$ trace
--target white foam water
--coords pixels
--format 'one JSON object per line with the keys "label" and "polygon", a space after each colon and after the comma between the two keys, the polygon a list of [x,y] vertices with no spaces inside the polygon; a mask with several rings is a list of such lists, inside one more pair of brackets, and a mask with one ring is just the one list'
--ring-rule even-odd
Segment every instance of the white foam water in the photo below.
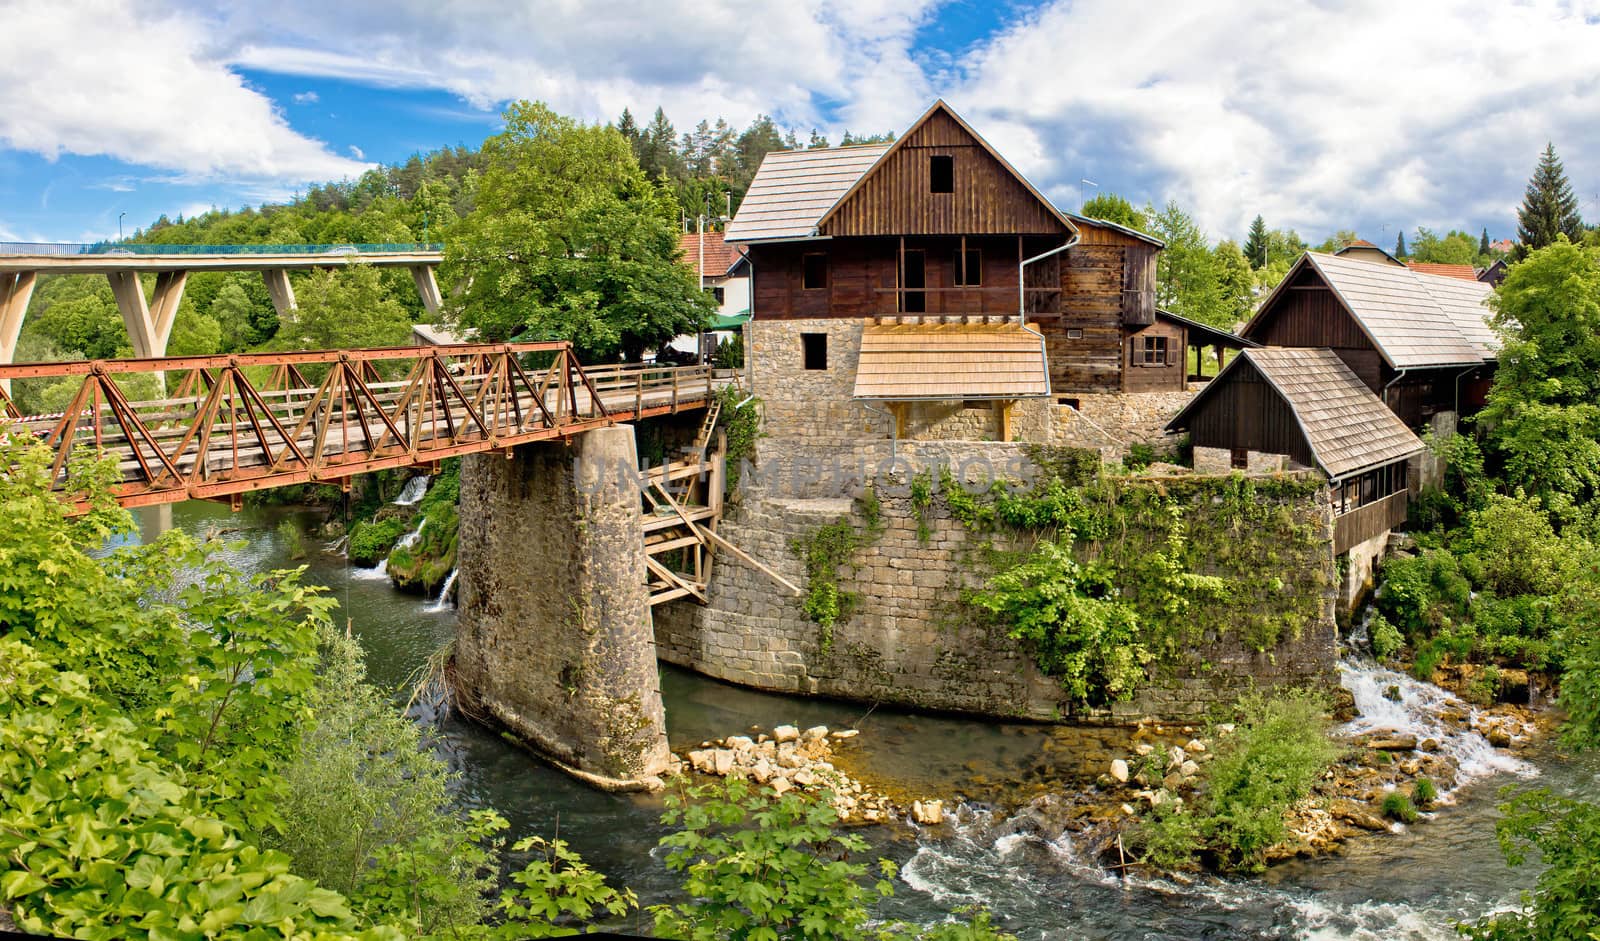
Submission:
{"label": "white foam water", "polygon": [[404,486],[399,494],[392,502],[397,505],[404,506],[414,505],[422,499],[426,492],[430,479],[426,474],[409,479]]}
{"label": "white foam water", "polygon": [[[1456,788],[1470,781],[1498,773],[1509,773],[1524,777],[1533,777],[1538,772],[1530,764],[1492,746],[1484,736],[1471,728],[1457,729],[1440,718],[1447,711],[1459,711],[1468,715],[1468,726],[1479,712],[1458,697],[1434,685],[1417,680],[1411,676],[1364,661],[1346,660],[1339,665],[1342,685],[1352,693],[1360,716],[1343,726],[1342,732],[1353,734],[1382,730],[1415,736],[1419,741],[1431,738],[1439,743],[1441,752],[1454,760],[1457,766]],[[1390,698],[1396,690],[1399,699]]]}
{"label": "white foam water", "polygon": [[387,569],[387,557],[379,562],[377,566],[370,568],[355,568],[351,570],[350,577],[354,580],[382,580],[388,578]]}
{"label": "white foam water", "polygon": [[425,610],[432,612],[441,612],[449,609],[453,606],[450,597],[450,592],[458,576],[458,570],[452,570],[446,580],[442,585],[437,597]]}
{"label": "white foam water", "polygon": [[426,523],[425,518],[417,524],[416,528],[403,536],[396,544],[397,548],[403,547],[408,548],[417,542],[421,535]]}

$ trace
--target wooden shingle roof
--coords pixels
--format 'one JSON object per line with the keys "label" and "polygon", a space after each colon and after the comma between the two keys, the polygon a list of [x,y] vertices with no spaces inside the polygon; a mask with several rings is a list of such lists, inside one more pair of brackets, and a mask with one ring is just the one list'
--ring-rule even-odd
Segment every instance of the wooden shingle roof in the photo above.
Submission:
{"label": "wooden shingle roof", "polygon": [[1378,264],[1309,251],[1298,261],[1240,334],[1248,336],[1260,321],[1272,313],[1275,302],[1306,266],[1313,268],[1351,314],[1390,366],[1396,369],[1478,365],[1496,356],[1493,335],[1486,323],[1491,311],[1483,304],[1492,292],[1490,285],[1419,273],[1405,267]]}
{"label": "wooden shingle roof", "polygon": [[1215,390],[1223,388],[1233,372],[1253,368],[1291,409],[1319,469],[1334,479],[1410,457],[1424,449],[1422,442],[1345,364],[1334,351],[1326,349],[1267,347],[1243,350],[1167,427],[1171,429],[1187,427],[1187,416]]}
{"label": "wooden shingle roof", "polygon": [[727,224],[725,236],[728,241],[751,241],[808,238],[814,236],[817,223],[889,149],[889,143],[768,153],[764,159],[744,198],[734,219]]}
{"label": "wooden shingle roof", "polygon": [[1043,336],[1030,328],[1009,324],[865,325],[854,388],[854,398],[884,401],[977,399],[1012,399],[1049,396],[1050,390]]}
{"label": "wooden shingle roof", "polygon": [[1406,266],[1416,272],[1426,274],[1457,278],[1463,280],[1474,281],[1478,280],[1478,272],[1471,264],[1407,262]]}

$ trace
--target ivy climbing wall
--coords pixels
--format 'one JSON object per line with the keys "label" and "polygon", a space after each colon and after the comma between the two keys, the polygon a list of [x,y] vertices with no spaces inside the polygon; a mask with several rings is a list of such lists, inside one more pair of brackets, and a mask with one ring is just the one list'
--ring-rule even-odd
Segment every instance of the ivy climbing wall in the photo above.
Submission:
{"label": "ivy climbing wall", "polygon": [[[1097,460],[1077,460],[1073,453],[1017,447],[1011,466],[1026,465],[1032,482],[997,488],[964,487],[937,466],[959,467],[960,447],[902,451],[910,467],[850,496],[794,497],[781,488],[747,490],[720,532],[807,590],[792,598],[757,571],[725,557],[716,564],[708,606],[672,603],[654,611],[659,656],[719,678],[761,688],[997,716],[1122,721],[1144,716],[1189,720],[1255,686],[1336,684],[1332,516],[1318,481],[1303,476],[1097,477]],[[1067,601],[1028,622],[1052,597]],[[980,448],[991,459],[998,443]]]}

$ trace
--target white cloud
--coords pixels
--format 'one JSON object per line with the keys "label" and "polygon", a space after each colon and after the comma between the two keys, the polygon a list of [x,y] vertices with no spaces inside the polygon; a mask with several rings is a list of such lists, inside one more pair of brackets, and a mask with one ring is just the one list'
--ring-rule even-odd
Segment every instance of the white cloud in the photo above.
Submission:
{"label": "white cloud", "polygon": [[348,146],[348,149],[352,156],[357,160],[365,160],[365,155],[361,148],[353,144]]}
{"label": "white cloud", "polygon": [[307,91],[305,92],[297,93],[292,96],[293,103],[302,105],[309,104],[315,104],[321,99],[316,91]]}
{"label": "white cloud", "polygon": [[1511,9],[1462,0],[1420,4],[1370,0],[1333,4],[1196,4],[1175,0],[1059,0],[987,43],[965,67],[955,101],[1028,173],[1066,206],[1077,205],[1077,180],[1085,171],[1103,187],[1137,199],[1177,198],[1216,234],[1239,236],[1258,211],[1273,225],[1297,226],[1311,235],[1358,223],[1375,239],[1382,224],[1407,228],[1502,220],[1503,235],[1541,148],[1553,138],[1575,182],[1600,182],[1600,83],[1556,64],[1592,62],[1600,41],[1595,1],[1526,0]]}
{"label": "white cloud", "polygon": [[285,74],[330,77],[392,87],[426,87],[450,90],[478,109],[489,109],[510,98],[543,99],[559,110],[593,119],[613,119],[624,107],[647,108],[659,102],[680,125],[719,115],[741,124],[764,112],[801,128],[830,127],[832,114],[856,129],[884,129],[915,115],[930,96],[928,81],[911,56],[916,29],[941,0],[826,0],[753,4],[739,0],[637,0],[603,4],[561,0],[352,0],[334,5],[312,0],[282,0],[266,23],[253,2],[230,0],[218,12],[217,46],[234,65]]}
{"label": "white cloud", "polygon": [[190,180],[320,180],[358,174],[367,166],[332,153],[324,145],[294,131],[268,98],[249,87],[210,52],[214,38],[204,21],[142,0],[87,0],[65,4],[54,0],[0,0],[0,101],[0,144],[54,158],[62,154],[105,155],[134,164],[170,170]]}

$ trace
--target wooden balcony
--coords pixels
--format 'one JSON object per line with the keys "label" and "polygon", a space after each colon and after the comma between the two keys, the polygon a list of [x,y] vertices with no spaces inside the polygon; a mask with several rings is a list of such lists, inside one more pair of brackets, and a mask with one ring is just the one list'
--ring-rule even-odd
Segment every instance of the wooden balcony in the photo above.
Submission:
{"label": "wooden balcony", "polygon": [[[1016,286],[975,287],[876,289],[883,302],[879,304],[880,316],[918,315],[939,316],[1016,316],[1019,295]],[[1057,288],[1027,288],[1021,293],[1029,318],[1056,318],[1062,314],[1062,292]]]}
{"label": "wooden balcony", "polygon": [[1345,553],[1353,546],[1379,535],[1404,523],[1407,518],[1409,493],[1405,490],[1396,493],[1338,516],[1335,520],[1334,553],[1338,555]]}

